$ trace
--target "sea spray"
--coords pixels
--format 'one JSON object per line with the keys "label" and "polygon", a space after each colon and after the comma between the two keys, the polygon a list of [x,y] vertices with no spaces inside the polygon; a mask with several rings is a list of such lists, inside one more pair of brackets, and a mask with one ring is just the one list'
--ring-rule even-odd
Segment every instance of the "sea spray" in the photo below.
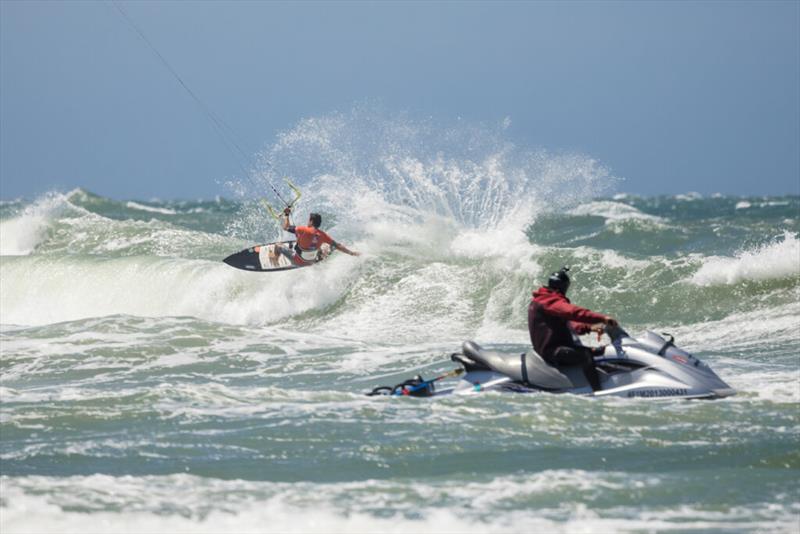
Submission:
{"label": "sea spray", "polygon": [[[272,181],[286,175],[303,188],[303,198],[298,215],[302,220],[306,211],[315,210],[334,215],[338,226],[355,233],[365,222],[381,218],[394,222],[407,222],[409,216],[420,218],[440,216],[464,228],[523,230],[540,211],[572,205],[609,191],[619,180],[593,158],[580,154],[552,154],[543,149],[530,149],[517,146],[506,134],[507,123],[491,126],[459,122],[445,127],[430,120],[417,120],[401,114],[392,115],[367,105],[346,113],[302,120],[292,129],[280,135],[278,142],[261,155],[264,165],[253,176],[253,180]],[[255,209],[248,213],[249,223],[239,221],[231,231],[263,231],[263,211]],[[242,182],[232,181],[228,186],[240,196],[259,195]]]}

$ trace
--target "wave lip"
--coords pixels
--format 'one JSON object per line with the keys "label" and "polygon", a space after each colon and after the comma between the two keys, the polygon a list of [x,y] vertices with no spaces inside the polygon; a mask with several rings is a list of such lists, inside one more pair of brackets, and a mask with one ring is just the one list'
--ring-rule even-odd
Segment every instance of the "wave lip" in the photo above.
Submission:
{"label": "wave lip", "polygon": [[570,210],[567,214],[577,216],[596,216],[604,218],[607,224],[618,221],[635,220],[651,222],[655,224],[664,224],[664,219],[654,215],[650,215],[643,212],[632,206],[620,202],[603,200],[596,200],[576,207]]}
{"label": "wave lip", "polygon": [[137,210],[168,215],[174,215],[178,213],[175,210],[168,208],[150,206],[131,201],[126,202],[126,207]]}
{"label": "wave lip", "polygon": [[32,204],[25,207],[20,214],[0,222],[0,256],[23,256],[30,255],[42,240],[49,224],[56,211],[64,207],[66,196],[61,194],[47,194]]}
{"label": "wave lip", "polygon": [[782,240],[777,240],[751,250],[742,251],[733,258],[729,257],[714,256],[705,261],[701,268],[692,276],[691,282],[699,286],[731,285],[744,281],[761,281],[786,278],[800,275],[800,242],[797,235],[787,231],[783,235]]}

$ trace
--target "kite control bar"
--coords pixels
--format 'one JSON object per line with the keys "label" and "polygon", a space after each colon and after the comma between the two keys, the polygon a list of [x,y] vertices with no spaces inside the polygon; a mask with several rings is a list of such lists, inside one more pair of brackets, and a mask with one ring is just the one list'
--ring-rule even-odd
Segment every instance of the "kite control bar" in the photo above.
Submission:
{"label": "kite control bar", "polygon": [[[289,187],[295,194],[295,198],[290,202],[286,203],[286,208],[291,208],[298,202],[302,195],[301,191],[287,178],[283,178]],[[268,211],[276,220],[280,220],[280,214],[265,200],[267,199],[262,199],[262,203]]]}

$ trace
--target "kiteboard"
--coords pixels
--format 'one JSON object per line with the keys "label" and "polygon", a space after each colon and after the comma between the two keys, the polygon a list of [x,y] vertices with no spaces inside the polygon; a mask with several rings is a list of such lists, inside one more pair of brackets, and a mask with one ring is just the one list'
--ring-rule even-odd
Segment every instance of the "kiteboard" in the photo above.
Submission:
{"label": "kiteboard", "polygon": [[317,254],[317,260],[298,265],[293,262],[285,255],[277,252],[276,247],[283,247],[287,250],[294,250],[295,240],[256,245],[226,257],[223,262],[233,267],[244,270],[256,272],[269,272],[289,270],[315,265],[326,258],[332,250],[328,244],[323,244]]}

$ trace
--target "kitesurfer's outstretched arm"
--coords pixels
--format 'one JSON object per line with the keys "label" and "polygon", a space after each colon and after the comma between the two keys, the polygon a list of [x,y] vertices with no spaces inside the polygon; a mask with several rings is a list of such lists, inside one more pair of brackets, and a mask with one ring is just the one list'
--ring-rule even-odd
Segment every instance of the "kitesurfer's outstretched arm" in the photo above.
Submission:
{"label": "kitesurfer's outstretched arm", "polygon": [[354,256],[360,256],[360,253],[356,251],[352,251],[342,244],[335,241],[333,241],[333,244],[336,249],[346,253],[347,254]]}

